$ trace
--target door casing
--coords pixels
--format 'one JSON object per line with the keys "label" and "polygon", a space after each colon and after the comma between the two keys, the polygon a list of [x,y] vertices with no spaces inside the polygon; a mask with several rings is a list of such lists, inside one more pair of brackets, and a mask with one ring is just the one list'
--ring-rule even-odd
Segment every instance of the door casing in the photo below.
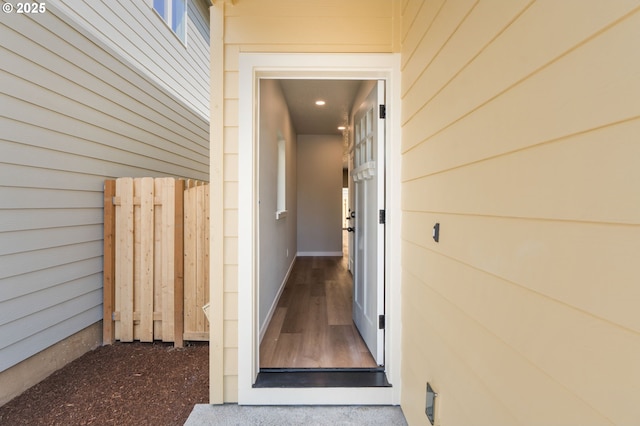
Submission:
{"label": "door casing", "polygon": [[[276,54],[240,53],[239,63],[238,162],[239,175],[238,180],[238,403],[244,405],[359,404],[400,404],[401,305],[400,300],[400,158],[400,54]],[[385,264],[385,299],[386,331],[385,348],[387,377],[392,386],[377,388],[252,388],[259,370],[259,328],[257,310],[258,293],[257,274],[258,247],[257,240],[257,150],[258,84],[260,78],[341,79],[369,80],[380,79],[386,80],[387,94],[386,150],[387,166],[386,184],[387,202],[387,217],[385,250],[388,254]]]}

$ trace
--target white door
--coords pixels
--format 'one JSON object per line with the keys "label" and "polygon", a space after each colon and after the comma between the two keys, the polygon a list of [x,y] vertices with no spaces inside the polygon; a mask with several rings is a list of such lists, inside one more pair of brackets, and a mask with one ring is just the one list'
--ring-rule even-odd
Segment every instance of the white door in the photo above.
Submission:
{"label": "white door", "polygon": [[385,200],[384,191],[384,122],[380,105],[384,105],[384,81],[378,81],[357,111],[354,118],[354,140],[352,177],[354,184],[355,217],[350,226],[355,227],[353,317],[355,324],[379,366],[384,364],[384,205]]}

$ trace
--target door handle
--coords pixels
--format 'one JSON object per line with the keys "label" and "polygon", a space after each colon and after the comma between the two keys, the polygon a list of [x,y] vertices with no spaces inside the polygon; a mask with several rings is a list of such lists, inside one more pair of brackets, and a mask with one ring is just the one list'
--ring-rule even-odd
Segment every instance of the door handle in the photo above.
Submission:
{"label": "door handle", "polygon": [[353,232],[356,230],[352,227],[348,227],[347,230],[349,232]]}

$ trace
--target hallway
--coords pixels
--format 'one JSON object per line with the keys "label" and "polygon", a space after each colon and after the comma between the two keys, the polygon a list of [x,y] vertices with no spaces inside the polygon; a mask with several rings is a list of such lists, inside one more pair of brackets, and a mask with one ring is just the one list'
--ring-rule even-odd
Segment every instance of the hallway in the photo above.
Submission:
{"label": "hallway", "polygon": [[369,368],[378,367],[353,323],[352,316],[352,277],[347,268],[347,256],[339,257],[298,257],[278,303],[278,305],[260,346],[260,368]]}

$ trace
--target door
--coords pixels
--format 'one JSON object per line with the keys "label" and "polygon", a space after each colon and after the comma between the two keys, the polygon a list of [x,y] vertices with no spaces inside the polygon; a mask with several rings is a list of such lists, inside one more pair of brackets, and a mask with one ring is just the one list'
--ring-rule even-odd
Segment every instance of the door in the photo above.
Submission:
{"label": "door", "polygon": [[384,101],[384,81],[377,81],[366,99],[357,110],[354,119],[354,140],[352,177],[354,184],[355,219],[351,223],[355,230],[354,241],[354,270],[353,317],[355,324],[378,365],[384,365],[384,214],[385,204],[384,183],[385,160],[384,139],[385,132],[383,115]]}

